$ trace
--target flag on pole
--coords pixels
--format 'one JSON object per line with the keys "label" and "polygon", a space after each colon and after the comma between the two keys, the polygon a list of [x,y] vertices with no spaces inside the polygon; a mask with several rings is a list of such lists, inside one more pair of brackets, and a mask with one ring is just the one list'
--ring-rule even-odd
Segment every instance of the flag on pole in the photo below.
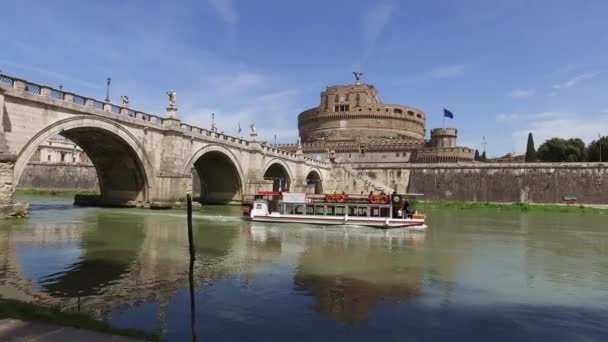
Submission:
{"label": "flag on pole", "polygon": [[453,113],[446,109],[444,109],[444,117],[449,117],[447,118],[453,119],[454,117]]}
{"label": "flag on pole", "polygon": [[238,122],[238,134],[242,133],[241,132],[241,129],[240,122]]}

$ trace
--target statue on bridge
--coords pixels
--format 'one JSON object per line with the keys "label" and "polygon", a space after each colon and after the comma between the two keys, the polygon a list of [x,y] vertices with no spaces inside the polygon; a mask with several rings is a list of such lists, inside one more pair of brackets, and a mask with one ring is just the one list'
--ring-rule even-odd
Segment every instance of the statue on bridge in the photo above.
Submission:
{"label": "statue on bridge", "polygon": [[122,96],[120,96],[121,106],[127,108],[129,107],[129,97],[124,95]]}
{"label": "statue on bridge", "polygon": [[169,103],[168,107],[171,108],[176,108],[176,92],[173,90],[169,90],[167,93],[169,100],[168,98]]}
{"label": "statue on bridge", "polygon": [[250,125],[251,131],[251,135],[257,135],[256,125],[255,120],[253,120]]}

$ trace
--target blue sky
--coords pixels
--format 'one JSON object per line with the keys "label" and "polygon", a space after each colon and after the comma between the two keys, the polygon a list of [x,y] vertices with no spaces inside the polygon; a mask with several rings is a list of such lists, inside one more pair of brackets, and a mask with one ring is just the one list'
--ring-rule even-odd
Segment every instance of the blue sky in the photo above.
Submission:
{"label": "blue sky", "polygon": [[427,129],[442,126],[442,108],[449,108],[456,117],[447,124],[459,128],[459,144],[481,149],[482,136],[486,136],[488,153],[492,156],[524,151],[527,132],[533,131],[537,144],[550,137],[581,137],[588,142],[601,133],[608,136],[608,0],[490,1],[480,0],[406,1],[384,0],[288,1],[271,0],[107,1],[3,1],[0,25],[3,34],[0,70],[10,74],[101,99],[105,98],[105,78],[112,76],[111,98],[117,103],[119,95],[129,95],[133,109],[163,114],[167,89],[176,89],[180,116],[184,122],[210,127],[210,113],[215,112],[219,130],[235,135],[238,121],[244,129],[255,118],[261,135],[269,139],[276,133],[280,142],[293,142],[297,138],[297,113],[319,104],[318,96],[325,86],[353,82],[351,70],[364,71],[364,80],[378,87],[383,102],[411,105],[427,112]]}

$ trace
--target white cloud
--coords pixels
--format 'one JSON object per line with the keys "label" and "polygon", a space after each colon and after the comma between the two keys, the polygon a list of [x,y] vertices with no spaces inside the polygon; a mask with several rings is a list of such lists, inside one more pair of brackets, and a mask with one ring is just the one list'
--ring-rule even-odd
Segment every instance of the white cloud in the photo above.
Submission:
{"label": "white cloud", "polygon": [[507,113],[499,114],[497,117],[497,121],[502,122],[507,122],[514,121],[520,118],[521,116],[519,113],[515,112],[511,113]]}
{"label": "white cloud", "polygon": [[440,79],[454,77],[459,76],[464,74],[467,65],[461,64],[453,65],[438,67],[426,73],[427,78]]}
{"label": "white cloud", "polygon": [[533,114],[532,117],[539,119],[555,119],[568,118],[577,117],[578,113],[574,112],[560,111],[544,111],[546,112],[541,112]]}
{"label": "white cloud", "polygon": [[581,138],[586,144],[597,138],[598,133],[606,134],[600,131],[602,127],[608,127],[608,115],[604,114],[587,116],[572,112],[544,112],[538,113],[532,116],[534,118],[525,129],[515,131],[512,135],[518,143],[518,152],[525,151],[526,138],[529,132],[532,132],[537,147],[548,139],[556,137],[565,139],[572,138]]}
{"label": "white cloud", "polygon": [[517,98],[524,98],[533,96],[537,93],[535,88],[521,89],[518,88],[513,90],[508,94],[510,97]]}
{"label": "white cloud", "polygon": [[222,17],[223,21],[227,23],[228,25],[233,26],[237,24],[238,20],[238,15],[235,7],[232,0],[209,0],[209,2],[216,12]]}
{"label": "white cloud", "polygon": [[379,38],[382,32],[388,23],[395,7],[394,3],[391,1],[378,1],[373,8],[364,12],[363,23],[363,52],[360,61],[356,67],[362,67],[376,47]]}
{"label": "white cloud", "polygon": [[251,92],[252,89],[262,87],[269,82],[268,77],[260,73],[251,71],[239,71],[235,72],[227,72],[211,78],[209,86],[215,89],[216,94],[221,97],[238,95],[243,92]]}
{"label": "white cloud", "polygon": [[595,72],[596,73],[585,73],[581,74],[562,83],[556,84],[553,85],[552,88],[557,90],[560,89],[570,88],[583,81],[596,77],[599,73]]}
{"label": "white cloud", "polygon": [[[45,69],[40,67],[18,63],[16,63],[6,60],[0,60],[0,64],[18,70],[28,71],[44,75],[61,81],[66,89],[71,88],[69,85],[86,87],[93,89],[103,89],[105,84],[105,83],[96,84],[77,78],[71,76],[66,74]],[[8,74],[12,74],[17,76],[17,73],[11,71],[10,69],[4,68],[3,73]],[[60,84],[50,84],[49,86],[57,87]]]}
{"label": "white cloud", "polygon": [[239,123],[242,130],[241,135],[246,138],[249,136],[251,120],[255,120],[259,135],[259,139],[273,142],[275,133],[279,142],[294,142],[298,136],[297,125],[297,115],[300,111],[299,106],[296,102],[299,92],[295,90],[283,90],[254,97],[240,104],[233,111],[209,107],[199,107],[183,115],[183,121],[207,129],[211,128],[211,113],[215,113],[215,121],[218,131],[231,135],[237,135]]}

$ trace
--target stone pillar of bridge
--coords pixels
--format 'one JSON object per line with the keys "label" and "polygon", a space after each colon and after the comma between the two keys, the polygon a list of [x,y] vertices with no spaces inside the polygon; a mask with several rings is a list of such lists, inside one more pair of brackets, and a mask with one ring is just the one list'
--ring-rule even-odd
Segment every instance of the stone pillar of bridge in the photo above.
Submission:
{"label": "stone pillar of bridge", "polygon": [[254,129],[250,136],[250,140],[249,144],[250,150],[248,169],[246,172],[244,188],[244,199],[246,200],[259,191],[272,191],[274,182],[271,180],[263,180],[264,166],[264,150],[260,142],[257,141],[257,133]]}
{"label": "stone pillar of bridge", "polygon": [[[10,124],[2,120],[1,123],[2,129],[0,133],[0,218],[13,217],[20,217],[27,216],[29,207],[28,203],[13,203],[13,196],[15,188],[14,179],[14,168],[17,157],[16,155],[10,152],[6,139],[5,133],[11,129]],[[0,112],[4,112],[5,108],[4,97],[4,88],[0,86]]]}
{"label": "stone pillar of bridge", "polygon": [[192,140],[187,138],[184,133],[180,128],[181,124],[181,120],[177,118],[176,114],[177,108],[170,106],[167,110],[167,114],[162,123],[167,129],[164,136],[161,151],[154,151],[160,161],[160,165],[150,190],[150,205],[153,207],[168,207],[183,204],[187,193],[191,193],[193,181],[191,173],[183,173],[183,162],[190,156]]}
{"label": "stone pillar of bridge", "polygon": [[4,205],[12,203],[14,188],[13,180],[14,174],[14,165],[17,159],[16,155],[5,153],[0,153],[0,204]]}
{"label": "stone pillar of bridge", "polygon": [[306,180],[306,166],[302,149],[300,144],[296,153],[296,164],[294,178],[295,178],[293,187],[293,191],[298,192],[308,192],[309,189]]}

